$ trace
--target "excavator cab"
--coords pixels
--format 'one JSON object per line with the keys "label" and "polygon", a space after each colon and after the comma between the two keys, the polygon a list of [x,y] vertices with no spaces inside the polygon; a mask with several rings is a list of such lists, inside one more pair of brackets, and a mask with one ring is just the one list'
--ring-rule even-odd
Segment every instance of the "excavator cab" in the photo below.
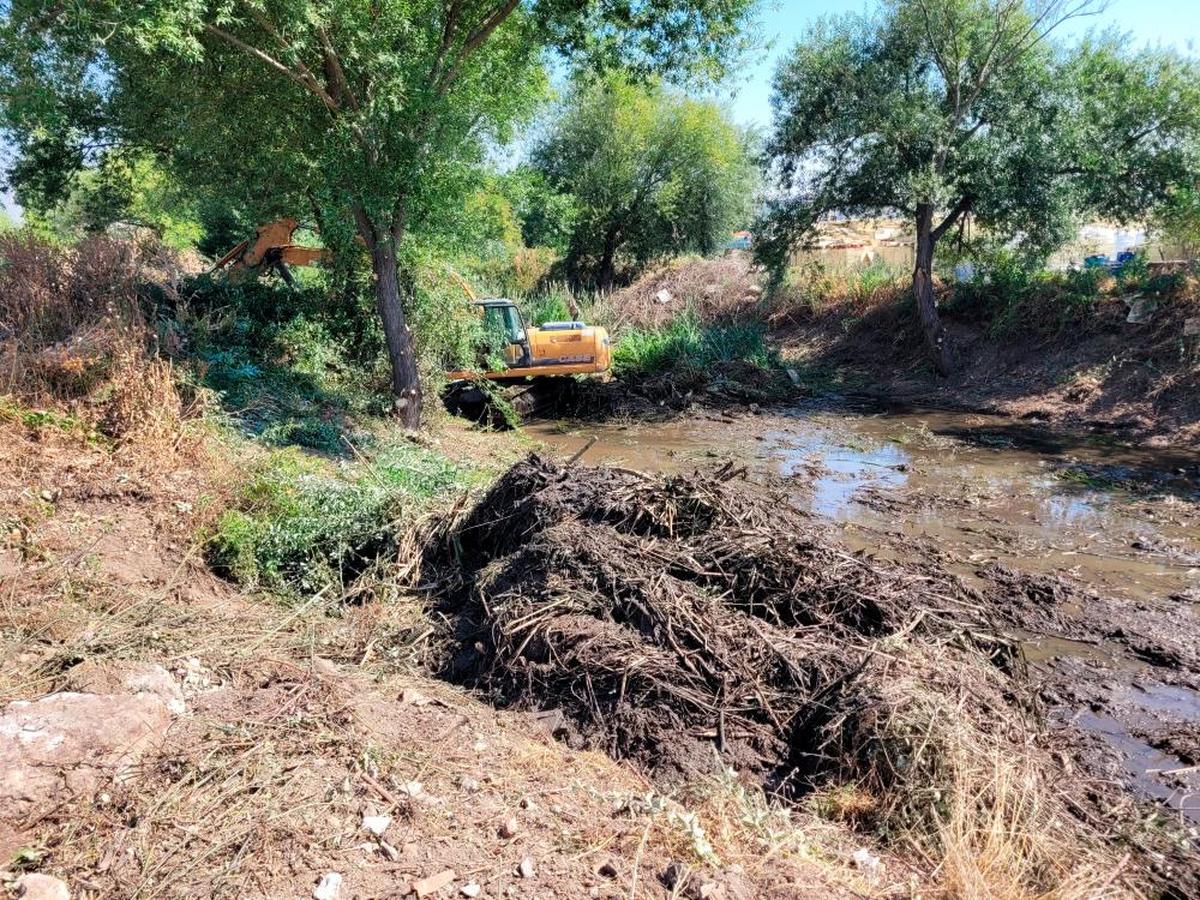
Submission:
{"label": "excavator cab", "polygon": [[519,310],[511,300],[500,298],[473,301],[473,308],[482,318],[485,340],[479,351],[476,370],[448,370],[443,400],[452,412],[477,420],[504,425],[504,414],[491,407],[497,387],[487,388],[482,382],[503,384],[503,395],[511,409],[523,416],[545,409],[571,380],[565,376],[605,374],[611,365],[610,340],[606,329],[576,321],[546,322],[539,326],[527,326]]}
{"label": "excavator cab", "polygon": [[506,367],[525,366],[529,364],[531,353],[527,330],[519,310],[511,301],[504,299],[489,299],[477,304],[482,307],[484,328],[490,339],[489,343],[502,345]]}

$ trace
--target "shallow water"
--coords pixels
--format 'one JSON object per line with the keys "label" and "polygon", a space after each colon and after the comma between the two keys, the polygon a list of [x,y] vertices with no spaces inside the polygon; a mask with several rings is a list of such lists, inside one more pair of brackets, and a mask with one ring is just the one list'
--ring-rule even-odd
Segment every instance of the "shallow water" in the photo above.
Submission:
{"label": "shallow water", "polygon": [[[553,455],[569,457],[595,438],[579,462],[669,473],[710,469],[729,461],[747,468],[747,478],[778,490],[792,503],[840,528],[847,543],[885,555],[904,555],[906,545],[940,554],[966,576],[983,563],[999,562],[1022,571],[1064,573],[1106,595],[1126,600],[1132,617],[1149,602],[1182,596],[1190,606],[1189,627],[1200,629],[1200,511],[1200,456],[1130,447],[1095,438],[1063,435],[993,416],[926,410],[878,410],[814,406],[730,415],[704,413],[660,423],[596,423],[533,422],[525,429]],[[1026,656],[1034,666],[1052,666],[1063,660],[1103,679],[1108,688],[1103,705],[1078,699],[1059,712],[1100,741],[1114,761],[1111,773],[1200,823],[1200,793],[1164,780],[1162,773],[1188,769],[1184,762],[1150,745],[1144,735],[1163,720],[1200,730],[1200,694],[1188,686],[1160,684],[1162,670],[1153,671],[1118,641],[1079,641],[1043,634],[1025,637]]]}

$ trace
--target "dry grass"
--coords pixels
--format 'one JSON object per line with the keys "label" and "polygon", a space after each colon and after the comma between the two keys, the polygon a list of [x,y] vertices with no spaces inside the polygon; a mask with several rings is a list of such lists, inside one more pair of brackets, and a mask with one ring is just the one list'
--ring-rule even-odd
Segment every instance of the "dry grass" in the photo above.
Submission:
{"label": "dry grass", "polygon": [[[718,258],[683,257],[661,264],[648,270],[629,286],[598,298],[589,315],[618,333],[626,328],[653,329],[664,326],[688,309],[703,322],[726,322],[758,318],[763,275],[756,270],[747,254],[731,254]],[[665,303],[659,296],[664,290],[669,298]]]}
{"label": "dry grass", "polygon": [[202,397],[182,398],[171,362],[155,353],[155,334],[147,316],[148,302],[142,292],[151,277],[170,291],[166,270],[174,263],[156,245],[106,237],[89,238],[72,247],[60,247],[23,234],[0,235],[0,394],[8,398],[8,406],[26,410],[24,418],[67,416],[84,431],[137,447],[135,455],[146,460],[197,448],[196,435],[185,434],[184,423],[202,412]]}

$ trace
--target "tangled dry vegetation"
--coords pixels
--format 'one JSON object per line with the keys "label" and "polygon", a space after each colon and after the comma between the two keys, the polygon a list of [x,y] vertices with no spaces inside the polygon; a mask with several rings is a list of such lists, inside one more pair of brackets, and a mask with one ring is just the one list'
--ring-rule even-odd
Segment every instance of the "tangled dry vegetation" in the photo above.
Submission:
{"label": "tangled dry vegetation", "polygon": [[30,409],[55,409],[55,415],[69,417],[73,425],[115,442],[135,440],[143,452],[153,443],[172,451],[180,449],[180,422],[196,414],[199,398],[182,396],[169,356],[171,333],[159,335],[148,309],[153,307],[147,290],[170,293],[182,275],[181,262],[156,243],[97,236],[66,248],[17,232],[0,236],[0,394]]}
{"label": "tangled dry vegetation", "polygon": [[563,469],[532,456],[501,479],[457,531],[460,559],[470,574],[450,600],[464,651],[448,664],[451,677],[483,688],[505,703],[544,710],[565,740],[637,761],[663,783],[678,784],[732,766],[743,781],[791,802],[809,803],[924,854],[945,888],[957,896],[1096,896],[1128,890],[1143,874],[1125,872],[1096,830],[1070,813],[1063,797],[1079,790],[1043,743],[1017,653],[987,622],[985,596],[935,567],[883,561],[847,551],[825,535],[818,524],[739,487],[736,470],[705,477],[654,478],[616,469]]}
{"label": "tangled dry vegetation", "polygon": [[733,321],[758,318],[757,304],[762,293],[760,279],[748,254],[734,253],[718,258],[685,257],[664,262],[647,271],[631,284],[602,299],[602,317],[618,333],[626,328],[651,329],[664,327],[685,310],[690,310],[703,322]]}

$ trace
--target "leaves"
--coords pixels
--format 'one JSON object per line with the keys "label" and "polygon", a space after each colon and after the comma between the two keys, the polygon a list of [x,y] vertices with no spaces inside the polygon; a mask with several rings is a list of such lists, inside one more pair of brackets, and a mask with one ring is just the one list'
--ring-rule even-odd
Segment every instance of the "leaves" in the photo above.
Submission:
{"label": "leaves", "polygon": [[892,0],[874,17],[844,17],[818,23],[785,59],[776,76],[773,102],[776,130],[766,149],[779,188],[760,227],[759,256],[778,270],[824,215],[914,214],[918,204],[934,204],[946,230],[968,211],[993,238],[1016,241],[1032,252],[1044,255],[1072,232],[1075,217],[1087,214],[1125,220],[1143,215],[1162,200],[1188,169],[1200,123],[1200,80],[1196,64],[1163,51],[1130,54],[1116,35],[1088,41],[1070,51],[1054,48],[1045,38],[1056,24],[1093,7],[1087,0]]}
{"label": "leaves", "polygon": [[726,111],[715,103],[690,99],[657,84],[636,83],[620,75],[600,81],[579,81],[556,114],[554,127],[534,153],[534,166],[554,188],[575,198],[576,215],[567,257],[572,266],[606,281],[616,253],[623,252],[638,263],[672,252],[714,252],[732,229],[746,223],[758,184],[751,137],[731,122]]}

